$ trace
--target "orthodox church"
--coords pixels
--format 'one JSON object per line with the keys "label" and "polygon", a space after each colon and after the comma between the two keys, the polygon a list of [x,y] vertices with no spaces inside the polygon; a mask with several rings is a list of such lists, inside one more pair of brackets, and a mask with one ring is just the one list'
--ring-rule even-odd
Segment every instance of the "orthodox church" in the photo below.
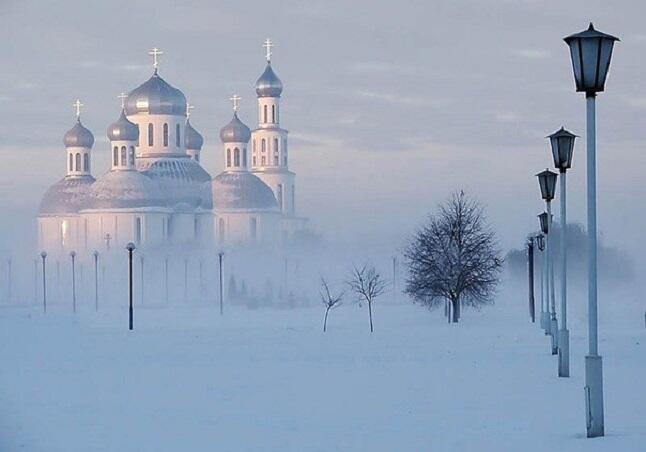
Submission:
{"label": "orthodox church", "polygon": [[109,251],[111,247],[122,249],[129,241],[146,250],[166,250],[173,245],[220,249],[237,246],[259,246],[276,247],[287,242],[306,225],[306,220],[295,215],[295,174],[289,169],[288,132],[280,126],[280,102],[283,86],[271,65],[272,41],[266,40],[266,68],[255,84],[258,107],[258,126],[252,131],[238,116],[239,96],[233,96],[234,110],[232,119],[220,131],[224,171],[213,178],[200,164],[200,153],[205,140],[189,121],[190,108],[183,93],[163,79],[158,72],[158,56],[163,53],[156,48],[152,50],[154,72],[147,81],[121,97],[122,109],[118,117],[107,129],[111,165],[109,171],[95,179],[92,173],[93,134],[81,122],[80,101],[75,102],[77,122],[64,136],[66,175],[47,190],[42,199],[37,220],[39,249],[55,254],[78,252]]}

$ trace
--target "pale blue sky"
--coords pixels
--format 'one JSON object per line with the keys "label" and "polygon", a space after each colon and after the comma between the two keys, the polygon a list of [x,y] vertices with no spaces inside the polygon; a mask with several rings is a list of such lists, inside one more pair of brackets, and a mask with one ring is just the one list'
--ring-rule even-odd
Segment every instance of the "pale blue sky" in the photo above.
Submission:
{"label": "pale blue sky", "polygon": [[[243,97],[241,116],[251,127],[255,118],[254,82],[264,68],[262,41],[269,36],[276,42],[274,67],[285,84],[282,120],[291,133],[292,166],[298,176],[298,209],[332,239],[396,245],[451,190],[463,188],[476,194],[486,205],[505,247],[519,245],[541,209],[534,174],[551,164],[545,136],[563,125],[580,135],[584,133],[584,99],[574,92],[568,52],[561,37],[584,29],[592,19],[599,29],[622,37],[616,49],[606,92],[599,97],[599,221],[605,240],[626,249],[639,238],[646,219],[635,207],[642,205],[646,190],[643,176],[646,102],[644,87],[646,36],[643,19],[646,8],[641,1],[606,1],[472,0],[374,2],[240,1],[101,1],[1,0],[0,11],[3,67],[0,73],[0,149],[4,159],[0,171],[0,207],[16,214],[2,222],[14,235],[4,236],[0,249],[18,237],[28,240],[41,193],[64,174],[63,133],[74,123],[72,103],[79,96],[86,105],[82,120],[96,135],[94,170],[96,177],[108,169],[105,127],[118,116],[118,92],[131,90],[149,77],[151,69],[147,50],[156,45],[164,50],[159,73],[197,105],[191,121],[205,135],[204,164],[214,176],[220,169],[219,129],[231,117],[228,99],[235,91]],[[570,177],[571,219],[584,221],[584,140],[579,140]]]}

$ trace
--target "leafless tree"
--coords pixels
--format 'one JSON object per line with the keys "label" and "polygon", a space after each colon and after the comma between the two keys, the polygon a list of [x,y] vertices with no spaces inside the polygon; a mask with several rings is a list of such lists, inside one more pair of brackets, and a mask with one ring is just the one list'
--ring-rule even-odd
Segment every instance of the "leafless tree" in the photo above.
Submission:
{"label": "leafless tree", "polygon": [[321,283],[320,296],[323,303],[325,307],[325,312],[323,328],[323,332],[326,332],[326,328],[329,311],[338,307],[342,304],[342,300],[344,295],[344,291],[333,295],[326,280],[323,278],[321,278]]}
{"label": "leafless tree", "polygon": [[385,292],[386,283],[381,276],[376,270],[374,266],[365,263],[361,268],[354,266],[350,280],[347,283],[350,288],[356,295],[359,301],[364,301],[368,304],[370,323],[370,329],[373,333],[372,306],[373,300]]}
{"label": "leafless tree", "polygon": [[447,201],[440,205],[438,215],[430,216],[428,222],[414,235],[405,252],[408,269],[405,292],[416,301],[431,307],[439,306],[445,300],[449,301],[453,311],[453,323],[459,320],[461,303],[476,307],[492,303],[503,261],[498,249],[494,232],[487,223],[481,205],[461,191],[453,193]]}

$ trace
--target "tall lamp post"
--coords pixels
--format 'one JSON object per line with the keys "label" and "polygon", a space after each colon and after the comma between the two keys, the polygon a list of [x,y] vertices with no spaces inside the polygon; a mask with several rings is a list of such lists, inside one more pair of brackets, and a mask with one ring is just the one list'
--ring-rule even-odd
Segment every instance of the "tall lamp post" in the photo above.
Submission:
{"label": "tall lamp post", "polygon": [[46,287],[46,261],[47,253],[43,250],[40,255],[42,259],[42,273],[43,277],[42,281],[43,285],[43,308],[45,315],[47,310],[46,295],[47,292]]}
{"label": "tall lamp post", "polygon": [[72,294],[73,308],[73,312],[76,313],[76,285],[75,264],[76,251],[71,251],[70,254],[71,259],[72,277]]}
{"label": "tall lamp post", "polygon": [[529,300],[529,309],[530,319],[532,323],[535,323],[535,309],[534,286],[534,237],[529,237],[527,245],[528,249],[528,278]]}
{"label": "tall lamp post", "polygon": [[551,231],[552,221],[551,202],[554,198],[557,176],[557,174],[547,169],[537,175],[542,198],[545,200],[546,208],[545,220],[548,221],[547,227],[548,231],[546,234],[546,252],[547,256],[548,294],[550,317],[548,321],[550,333],[552,340],[552,354],[556,355],[558,352],[558,325],[556,316],[555,297],[553,262],[552,236]]}
{"label": "tall lamp post", "polygon": [[545,244],[544,265],[546,316],[546,334],[551,336],[551,350],[553,355],[558,354],[557,337],[557,330],[553,328],[556,319],[553,283],[552,278],[552,262],[550,250],[550,237],[552,224],[551,219],[552,215],[544,211],[538,216],[540,224],[541,230],[545,236]]}
{"label": "tall lamp post", "polygon": [[133,253],[136,248],[134,243],[130,242],[126,246],[128,253],[128,259],[129,281],[129,330],[132,331],[134,326],[133,317]]}
{"label": "tall lamp post", "polygon": [[541,254],[541,329],[542,327],[547,335],[547,331],[545,323],[545,293],[545,258],[543,252],[545,248],[545,243],[544,236],[541,232],[541,234],[536,235],[536,243]]}
{"label": "tall lamp post", "polygon": [[99,312],[98,311],[98,262],[99,252],[95,250],[93,253],[94,261],[95,293],[95,311]]}
{"label": "tall lamp post", "polygon": [[598,354],[597,315],[597,229],[596,206],[596,123],[595,101],[597,92],[603,92],[614,45],[618,38],[595,30],[591,22],[589,28],[582,32],[563,38],[569,47],[577,93],[584,92],[586,96],[587,188],[588,287],[588,328],[589,352],[585,359],[586,428],[588,437],[604,436],[603,384],[602,379],[602,357]]}
{"label": "tall lamp post", "polygon": [[220,315],[223,315],[223,276],[222,265],[224,253],[225,252],[221,251],[218,253],[219,265],[219,291],[220,311]]}
{"label": "tall lamp post", "polygon": [[560,213],[561,233],[560,237],[561,241],[560,248],[561,283],[560,314],[561,320],[558,335],[559,356],[558,363],[558,377],[569,377],[569,332],[567,328],[567,224],[566,201],[566,172],[571,166],[575,139],[575,135],[561,127],[558,131],[549,136],[554,163],[555,167],[559,170],[560,174],[559,178],[560,182]]}

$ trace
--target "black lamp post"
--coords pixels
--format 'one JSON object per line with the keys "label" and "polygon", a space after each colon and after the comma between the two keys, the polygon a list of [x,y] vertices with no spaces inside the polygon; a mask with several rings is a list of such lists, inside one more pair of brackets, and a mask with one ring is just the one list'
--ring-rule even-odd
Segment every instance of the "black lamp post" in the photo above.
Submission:
{"label": "black lamp post", "polygon": [[134,326],[133,317],[133,253],[136,248],[134,243],[130,242],[126,245],[126,249],[128,252],[128,259],[129,281],[129,330],[132,331]]}
{"label": "black lamp post", "polygon": [[43,308],[45,315],[47,310],[46,295],[47,291],[46,286],[46,261],[47,253],[43,250],[40,255],[42,259],[42,272],[43,294]]}
{"label": "black lamp post", "polygon": [[604,423],[602,359],[598,352],[597,285],[597,227],[596,204],[596,94],[604,91],[605,83],[611,60],[614,44],[619,38],[597,31],[590,22],[589,28],[582,32],[563,38],[569,47],[577,92],[585,92],[586,96],[587,194],[588,282],[588,326],[589,352],[585,359],[586,428],[588,437],[604,436]]}
{"label": "black lamp post", "polygon": [[76,313],[76,285],[75,264],[76,251],[71,251],[70,254],[71,259],[72,279],[72,294],[73,308],[73,312]]}
{"label": "black lamp post", "polygon": [[528,249],[528,277],[529,299],[529,309],[530,319],[532,323],[535,323],[535,309],[534,286],[534,237],[529,237],[527,245]]}

